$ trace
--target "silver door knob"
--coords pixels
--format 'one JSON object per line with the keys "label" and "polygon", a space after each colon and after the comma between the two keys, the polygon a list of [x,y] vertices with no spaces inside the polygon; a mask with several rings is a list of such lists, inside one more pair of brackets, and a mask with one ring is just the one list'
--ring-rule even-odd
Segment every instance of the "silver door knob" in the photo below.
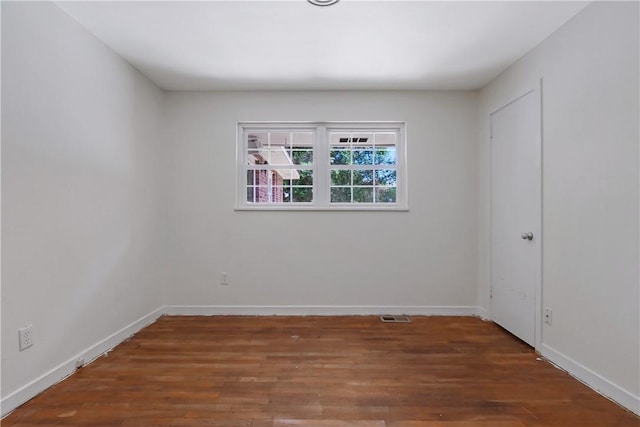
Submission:
{"label": "silver door knob", "polygon": [[523,233],[521,236],[522,239],[527,240],[528,240],[532,241],[534,236],[532,232],[526,232],[528,233]]}

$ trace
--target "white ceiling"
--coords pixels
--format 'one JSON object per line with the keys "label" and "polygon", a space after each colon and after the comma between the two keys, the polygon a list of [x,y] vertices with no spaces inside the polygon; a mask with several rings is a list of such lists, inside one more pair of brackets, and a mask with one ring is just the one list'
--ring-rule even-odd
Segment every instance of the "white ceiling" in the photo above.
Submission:
{"label": "white ceiling", "polygon": [[332,7],[317,7],[304,0],[274,1],[223,1],[57,2],[62,9],[161,87],[168,90],[295,89],[476,89],[483,86],[581,10],[588,2],[566,1],[494,1],[382,1],[342,0]]}

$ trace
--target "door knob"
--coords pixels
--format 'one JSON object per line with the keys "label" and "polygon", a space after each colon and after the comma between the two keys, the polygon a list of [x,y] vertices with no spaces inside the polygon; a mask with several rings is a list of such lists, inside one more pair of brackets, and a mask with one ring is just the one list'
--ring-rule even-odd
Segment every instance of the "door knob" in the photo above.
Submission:
{"label": "door knob", "polygon": [[528,240],[532,241],[534,236],[532,232],[526,232],[528,233],[523,233],[521,236],[522,239],[527,240]]}

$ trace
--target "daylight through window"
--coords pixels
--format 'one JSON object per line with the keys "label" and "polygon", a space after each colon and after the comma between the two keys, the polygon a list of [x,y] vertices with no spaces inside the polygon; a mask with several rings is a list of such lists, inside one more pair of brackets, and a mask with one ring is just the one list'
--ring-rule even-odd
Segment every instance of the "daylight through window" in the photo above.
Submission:
{"label": "daylight through window", "polygon": [[284,123],[239,123],[238,128],[238,208],[243,209],[406,209],[405,154],[404,123],[324,123],[320,124]]}

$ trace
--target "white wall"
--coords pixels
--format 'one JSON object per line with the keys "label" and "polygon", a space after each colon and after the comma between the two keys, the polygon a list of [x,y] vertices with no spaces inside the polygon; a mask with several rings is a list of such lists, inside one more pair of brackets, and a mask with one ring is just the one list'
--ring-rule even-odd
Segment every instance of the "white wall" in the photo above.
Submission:
{"label": "white wall", "polygon": [[[168,196],[172,281],[167,300],[176,305],[287,306],[351,306],[438,307],[461,306],[475,310],[476,298],[476,92],[216,92],[204,93],[170,92],[166,98],[167,128],[166,164]],[[409,212],[234,212],[236,121],[320,121],[395,120],[407,122],[409,162]],[[222,270],[231,274],[231,285],[222,287],[218,284]],[[360,312],[356,307],[344,312]]]}
{"label": "white wall", "polygon": [[[2,347],[2,398],[16,396],[15,392],[34,380],[161,305],[159,233],[158,145],[163,92],[51,3],[2,2]],[[18,352],[18,327],[33,324],[35,345],[23,352]]]}
{"label": "white wall", "polygon": [[489,196],[489,164],[488,117],[491,112],[543,79],[543,305],[553,309],[553,326],[543,326],[541,351],[551,359],[640,414],[640,355],[639,242],[639,100],[639,57],[638,2],[604,2],[592,4],[535,49],[505,71],[481,92],[479,114],[481,141],[479,152],[479,304],[489,310]]}

